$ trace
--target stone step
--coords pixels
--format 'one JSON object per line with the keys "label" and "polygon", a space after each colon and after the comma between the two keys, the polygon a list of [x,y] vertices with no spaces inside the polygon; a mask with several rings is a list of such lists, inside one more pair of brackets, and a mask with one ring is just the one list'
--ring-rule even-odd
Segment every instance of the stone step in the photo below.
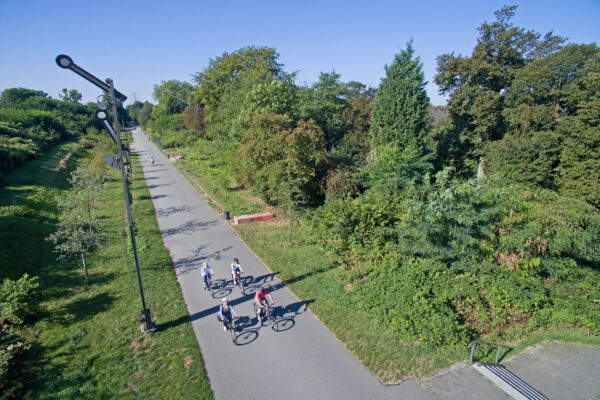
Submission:
{"label": "stone step", "polygon": [[518,377],[512,373],[503,366],[498,364],[482,363],[476,363],[473,367],[483,375],[516,400],[550,400]]}

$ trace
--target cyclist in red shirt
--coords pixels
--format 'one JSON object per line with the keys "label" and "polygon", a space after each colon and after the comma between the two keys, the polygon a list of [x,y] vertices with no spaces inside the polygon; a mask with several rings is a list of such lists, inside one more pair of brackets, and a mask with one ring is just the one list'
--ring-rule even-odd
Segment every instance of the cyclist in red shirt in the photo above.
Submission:
{"label": "cyclist in red shirt", "polygon": [[262,286],[261,285],[255,294],[254,301],[259,308],[258,309],[257,316],[260,323],[262,323],[263,314],[264,310],[269,307],[268,301],[266,299],[267,296],[270,299],[271,305],[274,305],[274,301],[272,295]]}

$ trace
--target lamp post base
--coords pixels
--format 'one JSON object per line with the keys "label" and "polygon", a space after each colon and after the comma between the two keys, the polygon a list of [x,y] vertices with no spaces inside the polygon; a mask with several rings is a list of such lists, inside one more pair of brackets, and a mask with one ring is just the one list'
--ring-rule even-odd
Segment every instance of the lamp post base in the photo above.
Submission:
{"label": "lamp post base", "polygon": [[157,330],[156,323],[154,322],[152,322],[152,328],[147,330],[145,324],[140,324],[140,329],[141,333],[152,333],[156,331]]}

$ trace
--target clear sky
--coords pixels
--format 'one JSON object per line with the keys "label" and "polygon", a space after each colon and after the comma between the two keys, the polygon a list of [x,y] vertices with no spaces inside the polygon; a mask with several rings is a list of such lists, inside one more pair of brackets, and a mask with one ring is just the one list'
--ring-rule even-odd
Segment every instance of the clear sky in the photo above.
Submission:
{"label": "clear sky", "polygon": [[129,97],[128,105],[135,99],[151,101],[152,86],[164,80],[175,79],[191,82],[192,75],[203,70],[212,58],[248,45],[276,47],[287,72],[298,71],[298,83],[313,83],[321,73],[333,70],[341,74],[343,81],[355,80],[376,87],[384,74],[384,67],[410,39],[424,66],[430,99],[435,106],[445,104],[446,100],[438,94],[434,79],[437,55],[453,51],[457,54],[469,55],[476,43],[478,25],[495,20],[493,12],[506,4],[520,5],[513,20],[516,25],[542,33],[552,30],[557,34],[568,38],[571,43],[600,43],[600,0],[528,0],[498,1],[494,0],[326,1],[263,1],[257,0],[231,1],[75,0],[0,0],[0,91],[14,86],[45,91],[55,99],[62,88],[76,89],[84,94],[83,102],[94,101],[101,91],[70,71],[57,68],[54,58],[61,53],[71,56],[76,64],[102,79],[112,77],[118,89]]}

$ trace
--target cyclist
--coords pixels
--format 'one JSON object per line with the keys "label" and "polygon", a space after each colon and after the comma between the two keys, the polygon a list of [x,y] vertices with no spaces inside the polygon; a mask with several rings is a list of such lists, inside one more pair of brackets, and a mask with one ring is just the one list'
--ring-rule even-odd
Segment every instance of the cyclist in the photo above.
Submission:
{"label": "cyclist", "polygon": [[232,318],[232,314],[237,318],[239,317],[238,316],[232,306],[230,306],[227,298],[226,297],[222,299],[222,304],[220,305],[219,314],[221,319],[223,323],[224,330],[225,332],[228,328],[228,323],[231,324]]}
{"label": "cyclist", "polygon": [[271,295],[268,290],[267,290],[261,285],[255,294],[254,301],[259,308],[258,309],[257,316],[260,323],[262,324],[262,320],[265,310],[269,308],[269,305],[266,299],[267,296],[270,300],[272,305],[274,305],[274,301]]}
{"label": "cyclist", "polygon": [[240,276],[240,272],[244,272],[239,263],[239,262],[238,258],[234,258],[232,263],[231,266],[231,271],[233,279],[233,284],[235,285],[239,283]]}
{"label": "cyclist", "polygon": [[203,281],[205,291],[207,288],[209,277],[214,274],[214,272],[207,262],[204,262],[201,270],[201,274]]}
{"label": "cyclist", "polygon": [[150,158],[152,166],[154,165],[155,161],[153,156],[150,157],[152,158]]}

